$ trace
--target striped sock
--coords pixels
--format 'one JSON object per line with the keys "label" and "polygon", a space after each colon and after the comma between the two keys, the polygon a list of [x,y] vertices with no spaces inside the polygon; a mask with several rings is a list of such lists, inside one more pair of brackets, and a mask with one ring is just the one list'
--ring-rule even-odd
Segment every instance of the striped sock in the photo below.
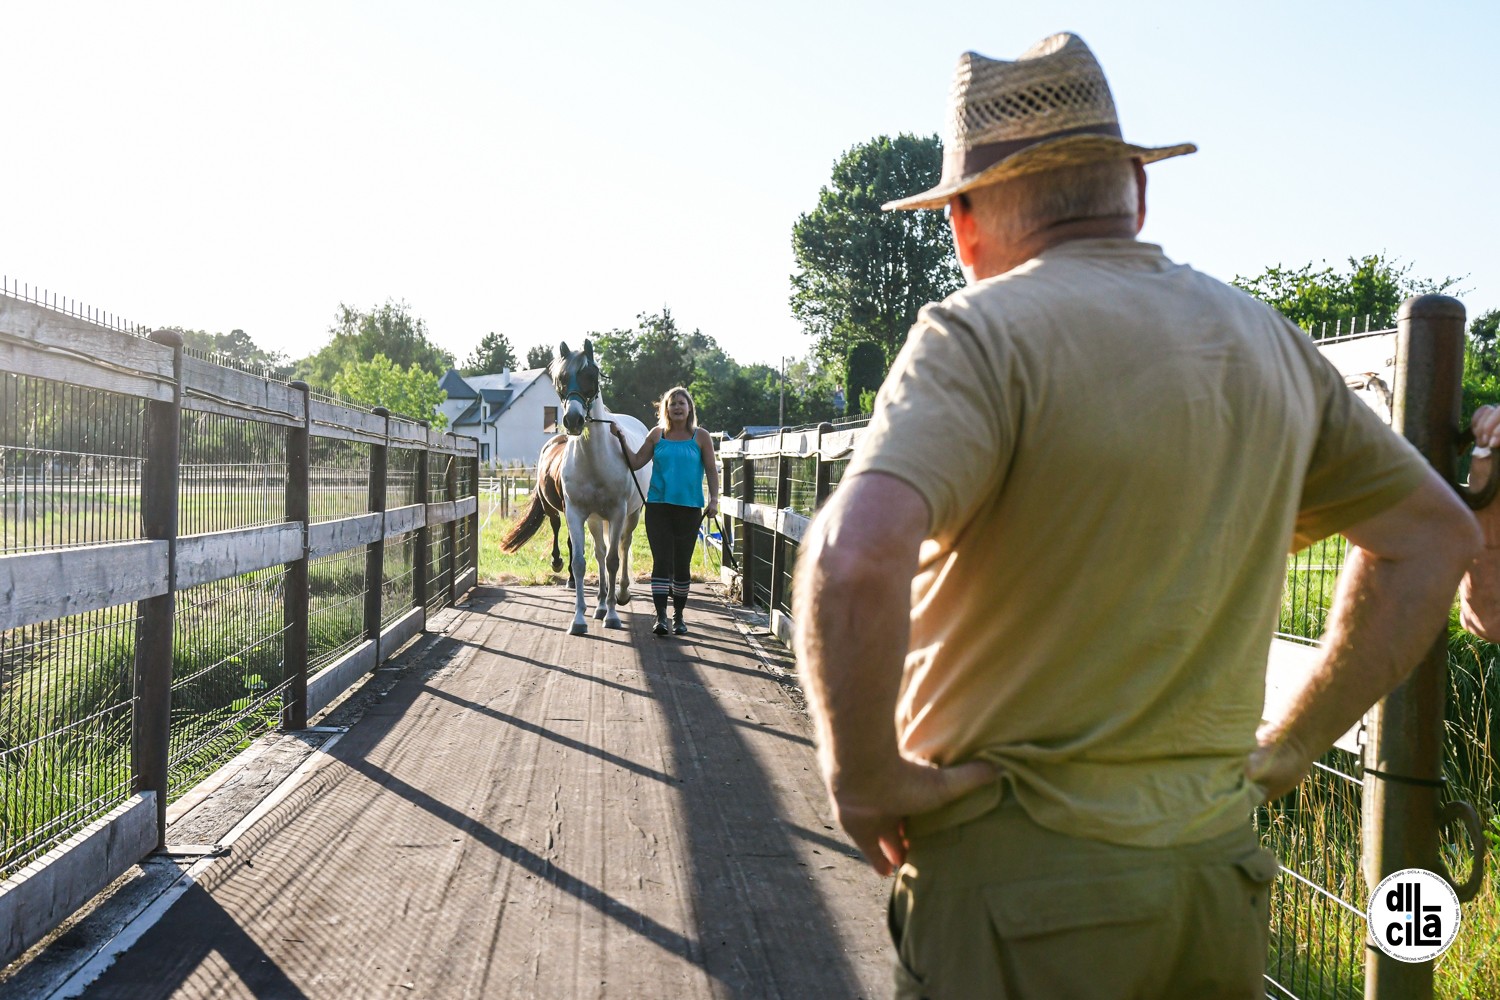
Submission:
{"label": "striped sock", "polygon": [[658,615],[665,616],[669,597],[671,593],[671,583],[669,578],[652,576],[650,581],[652,598]]}
{"label": "striped sock", "polygon": [[680,617],[684,609],[687,599],[690,585],[689,581],[671,581],[671,596],[676,614]]}

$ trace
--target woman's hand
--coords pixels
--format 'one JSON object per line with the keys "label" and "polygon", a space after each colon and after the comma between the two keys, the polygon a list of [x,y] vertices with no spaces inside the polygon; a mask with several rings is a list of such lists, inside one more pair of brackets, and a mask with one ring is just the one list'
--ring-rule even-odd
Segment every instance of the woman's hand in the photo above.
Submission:
{"label": "woman's hand", "polygon": [[1476,447],[1495,448],[1500,447],[1500,407],[1488,404],[1478,408],[1472,416],[1470,426],[1474,435]]}
{"label": "woman's hand", "polygon": [[708,499],[705,511],[705,518],[712,518],[718,515],[718,504],[716,496]]}

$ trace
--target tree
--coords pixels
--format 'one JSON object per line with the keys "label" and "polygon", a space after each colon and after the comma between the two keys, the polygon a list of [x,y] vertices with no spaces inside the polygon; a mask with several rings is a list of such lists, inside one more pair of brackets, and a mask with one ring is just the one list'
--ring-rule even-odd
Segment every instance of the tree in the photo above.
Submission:
{"label": "tree", "polygon": [[394,365],[403,369],[415,365],[439,378],[455,365],[453,356],[429,341],[424,321],[412,315],[407,303],[388,300],[385,304],[363,312],[341,303],[335,321],[329,331],[333,339],[318,352],[296,364],[297,374],[315,387],[332,386],[334,378],[347,367],[382,354]]}
{"label": "tree", "polygon": [[1468,331],[1463,372],[1463,417],[1465,424],[1475,409],[1484,404],[1500,404],[1500,308],[1483,314],[1472,321]]}
{"label": "tree", "polygon": [[879,345],[865,341],[854,345],[849,351],[846,367],[845,397],[850,416],[869,413],[866,403],[866,396],[875,393],[884,378],[886,367]]}
{"label": "tree", "polygon": [[503,334],[490,332],[483,338],[467,360],[461,374],[467,376],[497,373],[503,370],[513,370],[516,366],[516,358],[514,350],[508,338]]}
{"label": "tree", "polygon": [[219,363],[252,371],[263,371],[274,377],[285,377],[290,370],[290,362],[286,355],[260,349],[243,329],[234,329],[228,334],[211,334],[203,331],[175,328],[182,335],[184,347]]}
{"label": "tree", "polygon": [[649,425],[656,421],[656,403],[665,391],[677,385],[690,386],[694,379],[694,363],[688,352],[688,342],[679,330],[670,310],[664,307],[660,314],[638,314],[636,329],[616,330],[594,337],[596,358],[609,380],[605,387],[605,398],[611,410],[635,415]]}
{"label": "tree", "polygon": [[1455,290],[1461,278],[1447,277],[1439,281],[1411,276],[1412,265],[1389,259],[1383,253],[1348,259],[1349,271],[1345,275],[1326,265],[1319,270],[1310,263],[1295,269],[1274,265],[1254,277],[1236,276],[1231,283],[1274,307],[1316,337],[1333,335],[1341,324],[1359,321],[1377,329],[1393,326],[1401,302],[1409,296]]}
{"label": "tree", "polygon": [[526,368],[529,370],[548,367],[556,355],[556,347],[540,344],[532,347],[526,352]]}
{"label": "tree", "polygon": [[923,138],[902,134],[893,139],[884,135],[850,149],[835,162],[830,184],[820,189],[817,208],[797,219],[791,236],[798,270],[792,277],[791,309],[806,333],[814,337],[817,360],[826,365],[841,366],[851,346],[861,341],[872,341],[882,347],[887,365],[899,350],[921,306],[943,298],[963,284],[947,224],[938,212],[881,212],[880,204],[936,185],[941,173],[941,145],[936,135]]}
{"label": "tree", "polygon": [[352,362],[334,376],[331,382],[333,391],[348,401],[370,407],[383,406],[392,413],[416,420],[429,420],[435,429],[446,429],[447,418],[436,409],[447,397],[436,375],[414,364],[403,369],[380,352],[369,360]]}

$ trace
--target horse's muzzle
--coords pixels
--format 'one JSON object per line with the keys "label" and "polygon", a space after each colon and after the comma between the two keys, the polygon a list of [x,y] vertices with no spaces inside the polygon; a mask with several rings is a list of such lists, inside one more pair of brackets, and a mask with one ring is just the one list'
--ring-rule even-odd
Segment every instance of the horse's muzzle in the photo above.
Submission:
{"label": "horse's muzzle", "polygon": [[586,424],[586,419],[580,408],[570,405],[562,418],[563,430],[570,435],[577,435],[582,432]]}

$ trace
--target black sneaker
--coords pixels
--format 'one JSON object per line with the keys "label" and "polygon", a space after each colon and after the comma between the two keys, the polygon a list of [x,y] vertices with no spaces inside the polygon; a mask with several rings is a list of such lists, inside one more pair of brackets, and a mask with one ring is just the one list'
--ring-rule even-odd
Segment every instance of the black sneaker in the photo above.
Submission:
{"label": "black sneaker", "polygon": [[688,633],[688,629],[681,615],[675,615],[672,630],[676,635],[684,635]]}
{"label": "black sneaker", "polygon": [[669,628],[666,616],[665,614],[659,614],[653,627],[653,632],[657,635],[664,636],[669,634]]}

